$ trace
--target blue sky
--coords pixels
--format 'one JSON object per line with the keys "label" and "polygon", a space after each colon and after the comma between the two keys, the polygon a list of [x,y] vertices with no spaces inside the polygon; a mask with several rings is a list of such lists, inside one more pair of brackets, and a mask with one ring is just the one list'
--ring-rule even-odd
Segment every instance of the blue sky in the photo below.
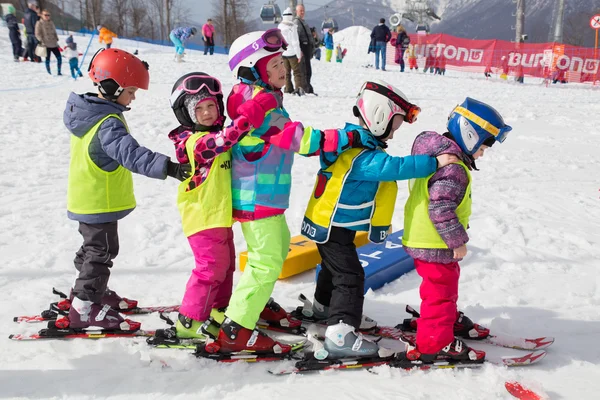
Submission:
{"label": "blue sky", "polygon": [[[200,22],[205,22],[207,18],[211,16],[213,11],[213,1],[207,0],[183,0],[183,3],[191,10],[190,16],[193,21]],[[313,0],[304,2],[307,11],[317,8],[327,3],[329,1],[321,0]],[[261,1],[257,0],[251,0],[252,8],[254,13],[258,18],[261,6],[269,1],[265,0]],[[276,2],[280,7],[282,11],[288,6],[289,2],[285,0],[277,0]]]}

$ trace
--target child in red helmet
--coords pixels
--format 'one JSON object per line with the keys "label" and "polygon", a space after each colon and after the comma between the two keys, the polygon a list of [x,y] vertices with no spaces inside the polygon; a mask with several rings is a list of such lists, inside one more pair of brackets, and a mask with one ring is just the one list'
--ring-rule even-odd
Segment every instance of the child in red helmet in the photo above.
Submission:
{"label": "child in red helmet", "polygon": [[118,221],[132,212],[136,205],[133,189],[132,172],[158,179],[165,179],[167,175],[183,181],[189,174],[191,166],[171,162],[169,157],[140,146],[130,133],[123,114],[135,97],[138,89],[147,90],[149,85],[148,64],[123,50],[113,49],[96,53],[90,64],[89,75],[100,93],[70,94],[62,119],[71,133],[71,154],[68,184],[67,210],[69,218],[79,222],[79,231],[83,237],[83,244],[76,254],[74,264],[79,273],[71,292],[72,302],[68,317],[56,321],[56,327],[77,330],[93,328],[108,331],[134,331],[140,329],[140,323],[125,319],[118,313],[137,307],[137,301],[120,297],[107,287],[113,259],[119,254],[119,244],[117,230]]}

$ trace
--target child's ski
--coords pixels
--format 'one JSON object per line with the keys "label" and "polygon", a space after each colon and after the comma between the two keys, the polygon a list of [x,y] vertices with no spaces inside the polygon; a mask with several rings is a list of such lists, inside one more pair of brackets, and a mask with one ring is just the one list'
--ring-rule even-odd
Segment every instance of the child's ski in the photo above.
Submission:
{"label": "child's ski", "polygon": [[388,365],[395,368],[428,370],[441,369],[478,368],[488,364],[500,365],[510,367],[517,367],[531,365],[536,363],[542,360],[547,353],[542,350],[526,354],[525,356],[509,357],[503,357],[497,360],[486,360],[480,363],[468,362],[441,362],[429,364],[407,360],[401,352],[396,357],[384,358],[349,358],[337,360],[318,360],[314,359],[301,360],[291,367],[274,368],[268,371],[274,375],[282,375],[315,371],[321,371],[335,369],[353,369],[370,368],[382,365]]}
{"label": "child's ski", "polygon": [[[38,315],[24,316],[18,316],[13,318],[13,321],[19,323],[33,323],[56,320],[60,316],[67,316],[71,303],[66,294],[54,288],[52,290],[55,295],[59,296],[62,300],[58,302],[51,303],[50,308]],[[148,314],[152,313],[175,312],[179,310],[179,305],[173,305],[171,306],[136,307],[124,310],[118,310],[120,314],[131,315]]]}
{"label": "child's ski", "polygon": [[[69,311],[61,310],[56,307],[57,303],[53,303],[50,310],[44,310],[40,315],[24,316],[18,316],[13,318],[14,322],[21,323],[35,323],[56,320],[59,315],[67,315]],[[133,315],[168,312],[175,312],[179,310],[179,305],[174,305],[172,306],[164,306],[142,307],[136,307],[127,310],[119,311],[119,313],[126,315]]]}
{"label": "child's ski", "polygon": [[[461,337],[461,339],[471,342],[476,342],[485,343],[502,347],[531,351],[545,349],[554,343],[554,337],[525,338],[500,334],[491,334],[482,339],[472,339]],[[379,326],[375,328],[367,330],[360,330],[363,335],[374,336],[384,338],[400,340],[404,336],[415,336],[414,330],[410,323],[411,319],[407,319],[401,324],[396,325],[395,327],[387,326]],[[291,312],[292,316],[304,322],[309,323],[322,324],[323,321],[315,319],[312,312],[312,303],[301,293],[298,298],[304,305]],[[411,306],[406,306],[406,310],[416,318],[418,318],[418,313]],[[269,329],[268,326],[263,329]]]}
{"label": "child's ski", "polygon": [[[490,334],[489,336],[483,339],[471,340],[461,337],[461,339],[471,342],[476,342],[489,344],[497,346],[522,350],[541,350],[545,349],[554,343],[554,337],[524,338],[499,334],[500,335]],[[400,340],[402,336],[410,336],[415,334],[415,332],[407,331],[400,329],[401,324],[395,327],[381,326],[369,331],[362,332],[363,334],[392,339]]]}
{"label": "child's ski", "polygon": [[196,357],[211,359],[220,362],[234,362],[238,361],[251,362],[278,361],[292,359],[295,357],[297,353],[304,349],[306,340],[304,340],[291,344],[292,348],[290,352],[286,353],[265,352],[259,353],[249,351],[245,351],[226,353],[215,352],[211,351],[212,340],[210,340],[204,345],[198,345],[195,353]]}
{"label": "child's ski", "polygon": [[43,329],[35,334],[11,334],[8,338],[12,340],[23,341],[46,339],[98,339],[113,338],[136,337],[146,337],[155,335],[155,331],[138,330],[136,331],[123,331],[119,330],[109,331],[95,330],[97,331],[89,330],[89,331],[74,329],[63,329],[49,328],[47,329]]}

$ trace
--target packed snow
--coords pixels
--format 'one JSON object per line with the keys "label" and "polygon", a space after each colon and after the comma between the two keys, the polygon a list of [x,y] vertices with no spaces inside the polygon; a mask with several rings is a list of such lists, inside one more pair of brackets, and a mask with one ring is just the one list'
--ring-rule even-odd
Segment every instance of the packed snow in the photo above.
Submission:
{"label": "packed snow", "polygon": [[[65,61],[62,77],[46,74],[43,64],[13,63],[7,29],[0,29],[0,114],[0,333],[0,397],[25,399],[70,398],[152,399],[156,398],[255,399],[509,399],[503,382],[515,379],[554,399],[595,399],[600,391],[600,290],[599,173],[598,150],[600,146],[598,87],[575,84],[545,86],[530,78],[521,85],[477,74],[461,74],[448,70],[446,77],[398,71],[398,66],[389,65],[387,73],[362,67],[372,61],[366,53],[368,31],[350,27],[335,36],[349,51],[343,64],[313,61],[313,86],[320,96],[284,97],[291,118],[319,128],[339,127],[354,119],[351,110],[358,89],[366,78],[381,78],[399,87],[423,110],[416,124],[403,126],[390,145],[389,153],[400,156],[409,154],[413,138],[424,129],[443,132],[449,111],[467,95],[493,104],[514,129],[505,143],[494,146],[478,164],[480,171],[473,173],[473,213],[470,224],[469,254],[462,264],[459,306],[472,319],[491,327],[492,331],[521,336],[556,336],[556,341],[543,361],[529,368],[508,369],[489,365],[477,370],[409,372],[380,367],[370,371],[342,371],[280,377],[268,375],[269,364],[222,364],[194,357],[185,351],[151,349],[143,338],[125,339],[18,342],[8,340],[9,333],[36,332],[41,324],[14,324],[13,316],[37,314],[53,301],[52,286],[67,292],[74,278],[73,257],[81,242],[76,223],[66,218],[66,194],[70,136],[61,119],[68,93],[94,90],[88,77],[72,81]],[[113,268],[110,287],[122,295],[139,300],[140,305],[178,305],[194,261],[182,231],[175,201],[178,181],[161,181],[138,176],[134,177],[138,209],[120,223],[121,250]],[[234,83],[224,55],[203,56],[201,52],[188,51],[185,64],[174,63],[173,49],[117,39],[114,46],[133,52],[150,63],[151,83],[148,92],[141,91],[126,117],[135,139],[153,150],[175,156],[167,134],[177,124],[169,105],[170,90],[177,77],[194,70],[207,72],[222,80],[226,93]],[[365,313],[384,325],[394,325],[405,319],[404,304],[419,305],[419,276],[413,272],[366,296]],[[291,204],[286,216],[292,233],[297,235],[318,166],[318,159],[295,158]],[[288,310],[296,307],[299,292],[311,296],[315,286],[313,271],[277,283],[273,297]],[[402,228],[406,183],[400,182],[393,227]],[[156,314],[137,318],[148,329],[165,327]],[[491,355],[515,355],[523,352],[481,345]],[[246,250],[238,224],[234,227],[238,252]],[[90,37],[74,36],[79,49],[85,49]],[[381,344],[402,350],[401,343],[383,339]],[[94,37],[90,53],[99,47]]]}

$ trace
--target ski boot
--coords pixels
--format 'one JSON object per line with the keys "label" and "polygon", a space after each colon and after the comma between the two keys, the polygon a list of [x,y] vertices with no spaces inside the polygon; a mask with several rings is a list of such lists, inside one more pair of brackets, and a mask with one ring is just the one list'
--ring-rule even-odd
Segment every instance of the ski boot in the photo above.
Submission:
{"label": "ski boot", "polygon": [[[303,304],[303,306],[298,306],[296,310],[291,313],[291,315],[298,319],[308,322],[312,322],[320,324],[326,324],[326,320],[329,318],[329,307],[321,304],[315,299],[313,304],[301,293],[298,298]],[[363,314],[361,320],[361,324],[359,328],[360,332],[368,333],[368,331],[374,330],[377,326],[377,322],[374,320]]]}
{"label": "ski boot", "polygon": [[115,292],[107,288],[101,300],[101,304],[108,305],[115,310],[120,311],[127,311],[136,308],[139,301],[121,297]]}
{"label": "ski boot", "polygon": [[460,339],[456,338],[446,346],[436,353],[432,354],[425,354],[420,352],[416,347],[415,343],[412,339],[404,338],[403,340],[406,344],[406,351],[398,354],[395,360],[390,363],[390,366],[409,369],[416,366],[421,367],[425,364],[437,364],[441,363],[458,364],[479,364],[485,362],[485,352],[480,350],[476,350],[469,347]]}
{"label": "ski boot", "polygon": [[[112,309],[120,312],[129,311],[136,308],[139,301],[120,297],[116,292],[111,290],[107,288],[101,300],[101,304],[110,306]],[[58,302],[55,306],[60,310],[65,311],[69,311],[74,297],[73,291],[71,289],[68,299],[66,298]]]}
{"label": "ski boot", "polygon": [[270,298],[260,315],[260,320],[257,325],[260,327],[264,321],[270,329],[296,334],[300,334],[304,333],[304,329],[302,327],[302,322],[288,313],[272,298]]}
{"label": "ski boot", "polygon": [[337,324],[326,328],[323,352],[315,351],[314,356],[318,359],[322,359],[327,358],[331,359],[354,358],[364,359],[379,358],[388,358],[395,354],[392,350],[379,346],[378,344],[363,337],[361,333],[356,332],[354,327],[341,321]]}
{"label": "ski boot", "polygon": [[292,346],[279,343],[274,340],[265,334],[255,329],[251,330],[243,327],[230,319],[226,318],[221,326],[216,340],[208,340],[203,349],[199,349],[198,355],[211,358],[216,358],[209,355],[218,353],[227,357],[228,356],[235,353],[263,355],[269,355],[279,357],[283,356],[291,352]]}
{"label": "ski boot", "polygon": [[141,323],[124,318],[116,311],[107,305],[98,304],[74,298],[67,317],[60,318],[55,321],[50,321],[49,325],[52,324],[49,328],[81,330],[98,330],[114,332],[115,331],[121,331],[132,332],[140,329]]}
{"label": "ski boot", "polygon": [[220,326],[211,318],[210,318],[203,322],[198,321],[188,317],[180,313],[175,326],[176,337],[180,339],[197,339],[204,340],[210,337],[212,338],[216,338],[218,334]]}
{"label": "ski boot", "polygon": [[[471,319],[465,316],[463,312],[458,312],[456,321],[454,325],[454,335],[465,339],[478,340],[484,339],[489,336],[490,332],[489,329],[475,323],[473,323]],[[406,319],[402,323],[395,327],[407,331],[412,331],[416,332],[418,324],[419,313],[407,304],[406,311],[414,317]]]}

